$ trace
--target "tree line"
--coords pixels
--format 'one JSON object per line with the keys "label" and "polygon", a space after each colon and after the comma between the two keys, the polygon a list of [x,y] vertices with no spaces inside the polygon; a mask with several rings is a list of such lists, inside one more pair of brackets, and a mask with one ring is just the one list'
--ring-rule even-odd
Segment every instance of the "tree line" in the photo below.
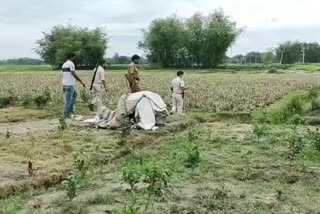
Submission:
{"label": "tree line", "polygon": [[0,60],[0,65],[42,65],[46,63],[43,60],[30,58],[26,57],[24,58],[20,58],[8,59]]}
{"label": "tree line", "polygon": [[320,63],[320,46],[318,42],[313,42],[309,43],[296,41],[286,41],[278,46],[278,47],[274,49],[270,49],[269,51],[265,52],[250,52],[244,55],[238,55],[231,57],[233,58],[228,59],[229,63],[246,64],[259,64],[264,63],[262,64],[278,63],[283,64],[306,63]]}
{"label": "tree line", "polygon": [[143,30],[143,39],[138,46],[144,50],[150,62],[166,67],[190,67],[213,68],[223,62],[228,49],[236,40],[242,30],[236,26],[235,22],[231,21],[229,17],[225,15],[222,9],[211,12],[208,16],[196,12],[192,17],[185,19],[181,19],[175,16],[162,19],[157,19],[151,22],[151,23],[147,29]]}

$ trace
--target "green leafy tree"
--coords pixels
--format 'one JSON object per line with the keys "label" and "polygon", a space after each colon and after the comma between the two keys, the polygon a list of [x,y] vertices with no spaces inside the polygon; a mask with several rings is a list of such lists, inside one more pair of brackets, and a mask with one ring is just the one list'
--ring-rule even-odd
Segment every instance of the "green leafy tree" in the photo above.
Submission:
{"label": "green leafy tree", "polygon": [[237,28],[235,22],[231,21],[229,17],[224,14],[223,10],[216,10],[207,16],[197,13],[190,18],[184,21],[176,17],[172,17],[164,19],[157,19],[151,22],[147,30],[143,30],[144,35],[142,42],[139,42],[139,47],[143,49],[146,53],[150,62],[161,65],[165,67],[189,67],[194,65],[208,68],[215,67],[224,61],[227,50],[236,40],[237,36],[241,33],[242,29]]}
{"label": "green leafy tree", "polygon": [[44,34],[43,38],[37,41],[36,51],[41,57],[45,61],[51,65],[55,67],[59,67],[63,64],[66,59],[66,54],[69,52],[75,52],[76,54],[75,62],[78,66],[89,67],[94,67],[99,60],[105,55],[107,47],[108,41],[107,35],[103,31],[102,29],[98,28],[91,30],[87,28],[83,28],[70,25],[66,26],[59,25],[54,27],[50,32]]}
{"label": "green leafy tree", "polygon": [[177,60],[179,56],[179,50],[183,49],[184,43],[183,45],[184,32],[185,32],[183,23],[176,17],[161,19],[157,19],[151,22],[148,30],[143,30],[144,36],[144,41],[140,42],[139,46],[145,50],[151,59],[152,63],[159,63],[165,67],[175,67],[177,63]]}
{"label": "green leafy tree", "polygon": [[[278,62],[282,62],[282,64],[293,64],[298,62],[301,61],[302,56],[301,55],[302,51],[302,47],[300,42],[296,41],[296,42],[287,41],[286,43],[280,44],[278,48],[276,48],[276,57]],[[282,60],[281,59],[282,57]]]}

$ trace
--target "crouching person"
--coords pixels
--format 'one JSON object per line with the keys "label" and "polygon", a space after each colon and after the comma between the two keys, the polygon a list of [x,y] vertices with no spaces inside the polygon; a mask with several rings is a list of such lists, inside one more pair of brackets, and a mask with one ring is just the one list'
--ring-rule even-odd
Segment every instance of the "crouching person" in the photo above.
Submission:
{"label": "crouching person", "polygon": [[94,98],[91,103],[89,107],[92,111],[93,110],[95,109],[97,112],[95,119],[98,120],[101,114],[101,108],[104,104],[105,99],[107,90],[106,83],[105,71],[106,65],[106,61],[102,59],[95,71],[94,80],[93,78],[92,84],[93,82],[91,89],[93,90]]}
{"label": "crouching person", "polygon": [[76,101],[77,96],[77,92],[75,88],[75,80],[79,81],[83,86],[84,87],[86,86],[85,85],[82,81],[77,75],[75,70],[75,66],[73,62],[71,61],[74,59],[75,55],[74,53],[68,53],[67,56],[67,61],[63,64],[62,68],[63,72],[63,77],[62,81],[63,87],[63,91],[65,95],[65,102],[64,113],[65,117],[70,118],[71,118],[74,109],[74,105]]}
{"label": "crouching person", "polygon": [[177,73],[177,77],[173,80],[172,81],[171,89],[173,93],[172,95],[172,99],[173,105],[171,112],[172,114],[176,114],[180,115],[183,114],[184,95],[185,90],[187,90],[187,88],[185,85],[183,78],[184,72],[182,71],[178,71]]}

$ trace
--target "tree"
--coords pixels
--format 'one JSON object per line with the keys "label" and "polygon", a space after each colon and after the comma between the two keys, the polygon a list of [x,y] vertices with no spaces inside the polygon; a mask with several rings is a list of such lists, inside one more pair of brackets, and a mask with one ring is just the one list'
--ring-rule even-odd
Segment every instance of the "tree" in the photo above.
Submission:
{"label": "tree", "polygon": [[66,55],[68,52],[72,52],[76,53],[75,63],[79,66],[90,67],[94,67],[99,60],[103,58],[106,52],[108,41],[107,35],[103,31],[102,29],[98,28],[91,30],[87,28],[83,28],[69,25],[67,26],[59,26],[54,27],[49,33],[43,33],[44,37],[36,42],[37,44],[36,51],[41,57],[45,61],[51,65],[55,67],[59,67],[63,64],[66,59]]}
{"label": "tree", "polygon": [[139,46],[145,50],[151,61],[155,63],[159,63],[165,67],[175,67],[177,63],[177,60],[179,56],[179,51],[183,48],[184,28],[183,24],[180,20],[175,17],[170,18],[162,19],[157,19],[152,21],[148,29],[143,31],[143,42],[139,42]]}
{"label": "tree", "polygon": [[165,67],[189,67],[194,65],[208,68],[215,67],[225,59],[225,56],[228,49],[235,41],[237,37],[242,30],[237,28],[235,22],[230,21],[229,17],[224,15],[223,10],[216,10],[207,16],[197,13],[190,18],[184,21],[175,17],[163,19],[157,19],[151,22],[147,30],[143,30],[143,41],[139,42],[139,47],[144,49],[150,62],[159,64]]}
{"label": "tree", "polygon": [[305,62],[308,63],[315,63],[320,62],[320,47],[319,43],[315,42],[311,43],[303,43],[303,45],[305,48]]}
{"label": "tree", "polygon": [[246,57],[248,64],[253,64],[262,63],[262,57],[260,52],[250,52],[246,54]]}
{"label": "tree", "polygon": [[276,60],[284,64],[293,64],[298,62],[301,61],[302,57],[301,55],[302,51],[302,45],[301,43],[297,41],[295,42],[287,41],[286,43],[280,44],[278,48],[276,48]]}
{"label": "tree", "polygon": [[195,13],[191,18],[186,21],[186,34],[187,32],[186,39],[188,41],[185,41],[187,51],[189,52],[191,56],[191,60],[198,66],[200,66],[202,61],[201,59],[204,53],[203,54],[203,49],[205,40],[204,29],[204,18],[201,13]]}
{"label": "tree", "polygon": [[273,51],[269,50],[271,51],[269,51],[262,53],[262,63],[265,64],[270,64],[272,63],[275,56],[274,55]]}
{"label": "tree", "polygon": [[202,59],[202,63],[203,67],[215,67],[222,62],[225,55],[229,47],[235,42],[237,37],[242,31],[242,29],[238,29],[235,22],[230,21],[229,17],[225,15],[222,9],[216,10],[207,17],[205,32],[204,51]]}

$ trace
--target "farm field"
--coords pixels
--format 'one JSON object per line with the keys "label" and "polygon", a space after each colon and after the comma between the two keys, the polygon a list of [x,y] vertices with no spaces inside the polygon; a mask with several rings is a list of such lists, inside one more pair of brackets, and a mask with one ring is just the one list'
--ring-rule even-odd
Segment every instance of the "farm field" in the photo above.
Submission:
{"label": "farm field", "polygon": [[[62,130],[63,122],[59,121],[63,104],[61,85],[61,73],[57,71],[0,71],[0,106],[0,152],[0,214],[60,214],[64,213],[85,214],[113,213],[118,214],[153,213],[157,214],[168,213],[244,213],[320,213],[320,151],[319,140],[320,132],[313,126],[302,121],[304,114],[310,114],[298,109],[304,104],[292,98],[287,109],[298,115],[290,115],[290,122],[278,125],[252,121],[251,112],[261,111],[275,104],[284,105],[283,97],[306,95],[305,102],[310,102],[309,97],[319,96],[320,74],[286,72],[279,74],[270,74],[264,71],[250,72],[219,72],[203,70],[186,70],[185,82],[191,87],[186,94],[186,114],[180,117],[170,116],[167,125],[154,132],[150,132],[133,129],[107,130],[100,130],[84,125],[77,121],[67,121],[67,129]],[[171,70],[141,71],[142,86],[161,95],[170,108],[170,82],[175,76],[175,71]],[[127,92],[124,76],[125,70],[107,72],[107,81],[109,90],[106,105],[113,109],[121,95]],[[85,116],[89,115],[85,102],[90,99],[90,93],[79,88],[79,94],[76,113]],[[51,99],[38,109],[34,102],[34,97],[49,94]],[[89,86],[92,71],[80,71],[79,74]],[[316,97],[310,106],[316,113],[318,106]]]}

